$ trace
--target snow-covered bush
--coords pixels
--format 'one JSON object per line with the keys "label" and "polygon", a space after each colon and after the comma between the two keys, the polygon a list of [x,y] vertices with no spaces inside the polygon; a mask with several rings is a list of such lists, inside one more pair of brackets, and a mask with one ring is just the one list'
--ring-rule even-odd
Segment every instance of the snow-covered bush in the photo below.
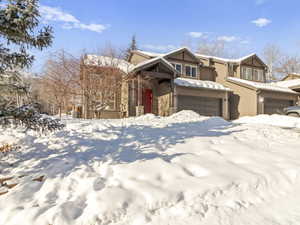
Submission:
{"label": "snow-covered bush", "polygon": [[8,109],[4,110],[0,108],[0,125],[5,126],[11,125],[12,124],[24,127],[27,131],[29,129],[42,132],[53,131],[63,129],[64,125],[59,119],[55,119],[53,118],[39,113],[38,110],[37,104],[31,104],[27,105],[24,105],[20,107],[11,107]]}

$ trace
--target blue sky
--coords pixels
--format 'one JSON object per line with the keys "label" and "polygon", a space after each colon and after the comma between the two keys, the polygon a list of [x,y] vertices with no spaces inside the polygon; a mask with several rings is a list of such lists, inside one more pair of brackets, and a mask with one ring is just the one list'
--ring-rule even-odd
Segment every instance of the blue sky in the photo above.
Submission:
{"label": "blue sky", "polygon": [[74,54],[79,54],[83,50],[91,52],[102,47],[108,42],[119,47],[126,47],[134,33],[137,37],[138,44],[141,49],[155,51],[167,51],[180,46],[188,42],[197,43],[199,39],[203,38],[224,40],[233,48],[241,54],[246,54],[254,52],[260,53],[265,45],[269,43],[275,43],[288,53],[296,54],[300,49],[300,16],[299,11],[300,1],[296,0],[185,0],[178,1],[172,0],[111,0],[107,1],[97,0],[41,0],[41,14],[44,22],[54,27],[55,35],[53,46],[42,53],[36,53],[37,60],[33,68],[34,71],[40,71],[48,54],[58,49],[64,48]]}

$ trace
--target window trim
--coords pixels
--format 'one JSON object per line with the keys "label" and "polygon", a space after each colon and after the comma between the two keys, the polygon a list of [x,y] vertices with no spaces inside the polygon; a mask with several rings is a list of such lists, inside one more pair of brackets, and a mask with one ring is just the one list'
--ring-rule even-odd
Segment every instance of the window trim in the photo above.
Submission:
{"label": "window trim", "polygon": [[[184,74],[186,77],[197,78],[197,75],[198,69],[196,65],[189,64],[185,64],[185,74]],[[186,71],[187,71],[186,68],[186,67],[190,67],[191,69],[191,73],[189,76]],[[195,68],[195,76],[192,75],[192,68]]]}
{"label": "window trim", "polygon": [[[171,65],[172,64],[176,71],[181,72],[180,73],[181,75],[183,72],[183,64],[179,63],[173,63],[172,61]],[[180,71],[177,70],[176,67],[178,65],[180,65],[181,69]]]}
{"label": "window trim", "polygon": [[[248,66],[242,66],[242,74],[241,75],[242,79],[251,81],[255,80],[253,78],[254,73],[253,75],[253,68]],[[253,79],[250,79],[246,76],[249,76],[244,73],[244,68],[246,72],[248,68],[249,69],[251,70],[251,78]]]}
{"label": "window trim", "polygon": [[[265,82],[264,70],[262,69],[257,68],[253,67],[246,66],[242,66],[241,74],[241,78],[246,80],[260,82]],[[251,71],[251,78],[253,79],[249,79],[244,72],[244,70],[248,70],[249,68]],[[257,73],[257,77],[255,77],[255,70]],[[259,71],[261,71],[261,76],[258,74],[260,74]]]}
{"label": "window trim", "polygon": [[[264,70],[263,69],[253,68],[253,72],[256,71],[257,71],[257,79],[254,81],[264,82],[265,81],[264,74]],[[261,73],[262,74],[259,73],[260,71]]]}

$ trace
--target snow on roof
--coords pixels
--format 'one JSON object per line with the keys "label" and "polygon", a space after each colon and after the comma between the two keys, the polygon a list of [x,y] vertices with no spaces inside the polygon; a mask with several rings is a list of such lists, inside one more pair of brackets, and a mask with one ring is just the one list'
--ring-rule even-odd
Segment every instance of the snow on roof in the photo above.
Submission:
{"label": "snow on roof", "polygon": [[300,87],[300,79],[292,79],[294,80],[290,80],[275,82],[278,86],[290,88],[296,87]]}
{"label": "snow on roof", "polygon": [[139,52],[145,55],[152,57],[165,57],[172,54],[182,50],[186,50],[190,52],[191,54],[196,55],[192,52],[186,47],[183,47],[176,49],[166,53],[158,53],[150,52],[146,51],[136,50],[136,52]]}
{"label": "snow on roof", "polygon": [[190,51],[191,53],[197,57],[211,59],[209,58],[226,62],[239,63],[245,60],[246,59],[256,55],[255,53],[250,54],[240,58],[234,59],[225,58],[213,56],[206,55],[195,53],[192,52],[186,47],[181,47],[183,48],[179,48],[172,51],[164,54],[160,53],[151,52],[138,50],[136,51],[139,52],[150,57],[157,57],[159,56],[164,57],[168,55],[172,54],[178,51],[185,50]]}
{"label": "snow on roof", "polygon": [[254,88],[256,89],[267,90],[271,91],[284,92],[298,94],[298,93],[294,91],[287,87],[284,87],[280,86],[276,83],[263,83],[246,80],[234,77],[228,77],[227,80],[229,81],[236,82],[243,85],[243,84]]}
{"label": "snow on roof", "polygon": [[288,75],[292,75],[299,76],[300,78],[300,73],[291,73]]}
{"label": "snow on roof", "polygon": [[230,89],[226,87],[221,84],[211,81],[198,80],[185,78],[176,78],[174,81],[176,85],[186,87],[202,88],[218,90],[226,91],[230,91]]}
{"label": "snow on roof", "polygon": [[255,56],[257,54],[253,53],[251,54],[240,58],[234,59],[224,58],[212,56],[199,54],[195,53],[196,56],[199,57],[205,58],[218,60],[226,62],[239,63],[243,61],[248,58]]}
{"label": "snow on roof", "polygon": [[85,59],[84,64],[88,65],[99,66],[110,67],[114,67],[118,68],[122,71],[126,73],[128,73],[133,69],[134,65],[122,59],[105,56],[91,55],[87,55]]}
{"label": "snow on roof", "polygon": [[172,64],[165,59],[164,58],[163,56],[158,56],[160,57],[156,57],[142,62],[134,66],[131,70],[132,71],[133,71],[148,64],[152,64],[150,63],[158,61],[160,60],[163,61],[166,65],[170,67],[170,70],[171,68],[174,72],[178,73],[177,72],[172,65]]}
{"label": "snow on roof", "polygon": [[163,53],[157,53],[145,51],[139,50],[134,51],[137,52],[138,52],[145,55],[152,57],[156,57],[164,55]]}

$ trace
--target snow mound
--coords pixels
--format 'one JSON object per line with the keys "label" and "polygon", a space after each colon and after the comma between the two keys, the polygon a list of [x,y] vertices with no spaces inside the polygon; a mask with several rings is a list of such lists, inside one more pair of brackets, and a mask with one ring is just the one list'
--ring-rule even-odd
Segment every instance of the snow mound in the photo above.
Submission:
{"label": "snow mound", "polygon": [[[299,224],[300,206],[300,172],[299,133],[271,126],[251,125],[228,122],[218,117],[203,117],[191,111],[183,111],[168,117],[156,117],[150,114],[141,117],[116,120],[92,120],[66,119],[66,129],[47,136],[32,132],[25,134],[17,129],[0,129],[0,143],[13,143],[21,146],[21,151],[6,158],[0,159],[0,193],[7,193],[0,195],[0,225],[50,225],[181,225],[185,224],[214,225],[252,225],[257,224],[272,225]],[[14,177],[3,184],[1,178]]]}
{"label": "snow mound", "polygon": [[144,114],[146,115],[142,115],[133,119],[138,120],[142,121],[145,120],[146,121],[150,121],[154,119],[158,119],[160,117],[158,117],[153,114]]}
{"label": "snow mound", "polygon": [[241,123],[256,124],[260,124],[276,126],[288,128],[300,128],[300,118],[273,114],[275,115],[261,115],[250,117],[243,117],[239,119],[234,121],[234,123]]}
{"label": "snow mound", "polygon": [[177,120],[197,120],[203,117],[201,116],[197,113],[191,110],[183,110],[181,111],[176,113],[170,116],[169,118]]}

